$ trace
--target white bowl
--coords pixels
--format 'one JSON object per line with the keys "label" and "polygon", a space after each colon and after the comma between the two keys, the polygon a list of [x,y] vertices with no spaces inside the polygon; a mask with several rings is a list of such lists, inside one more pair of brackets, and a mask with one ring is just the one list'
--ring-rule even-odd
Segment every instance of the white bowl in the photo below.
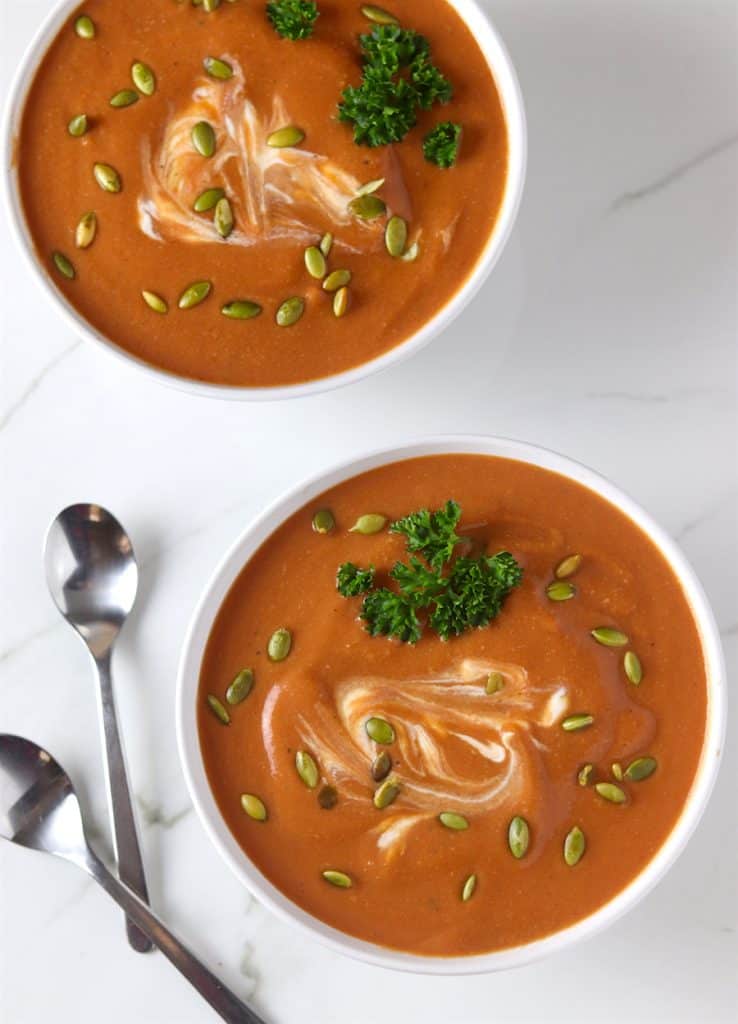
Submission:
{"label": "white bowl", "polygon": [[[717,773],[725,729],[725,672],[718,630],[699,580],[676,544],[637,504],[604,478],[580,464],[545,449],[512,440],[470,436],[449,436],[400,445],[353,459],[301,484],[262,513],[242,534],[216,570],[194,614],[181,658],[176,701],[176,720],[180,755],[191,798],[208,835],[229,867],[254,895],[277,915],[337,951],[378,966],[437,975],[482,973],[521,965],[567,947],[604,929],[636,904],[661,879],[680,854],[703,813]],[[678,822],[658,852],[628,886],[588,917],[547,937],[520,946],[480,955],[439,958],[408,954],[363,941],[330,927],[297,906],[263,876],[237,843],[220,814],[206,776],[199,743],[196,716],[198,683],[204,650],[216,616],[233,582],[257,549],[284,520],[320,494],[344,480],[382,465],[422,455],[465,453],[500,456],[552,470],[587,487],[620,509],[653,541],[672,568],[685,593],[698,628],[704,654],[708,684],[707,726],[698,770]]]}
{"label": "white bowl", "polygon": [[508,131],[508,176],[503,200],[495,226],[472,272],[456,294],[434,317],[402,343],[374,359],[344,372],[299,384],[269,387],[236,387],[200,382],[159,369],[127,352],[101,333],[79,314],[55,286],[38,259],[22,212],[15,159],[15,145],[28,88],[48,47],[59,30],[77,7],[79,0],[60,0],[42,24],[22,60],[10,93],[3,129],[3,190],[13,233],[42,289],[73,331],[126,363],[135,365],[153,379],[193,394],[222,399],[275,400],[315,394],[354,382],[401,362],[428,343],[451,323],[474,297],[497,261],[511,233],[520,203],[524,183],[527,155],[527,133],[522,96],[512,62],[498,34],[475,0],[447,0],[469,27],[491,68],[501,99]]}

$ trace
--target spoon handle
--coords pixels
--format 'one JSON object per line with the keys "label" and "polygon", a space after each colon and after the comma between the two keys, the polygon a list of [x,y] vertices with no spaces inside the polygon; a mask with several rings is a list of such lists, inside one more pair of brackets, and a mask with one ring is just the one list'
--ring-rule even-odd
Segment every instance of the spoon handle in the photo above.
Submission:
{"label": "spoon handle", "polygon": [[[109,649],[106,654],[95,660],[99,678],[100,708],[105,748],[105,765],[112,824],[113,843],[117,861],[120,879],[144,901],[148,903],[148,892],[139,844],[118,724],[112,685],[111,668],[111,653]],[[138,952],[148,952],[152,947],[148,937],[128,918],[126,926],[129,945]]]}
{"label": "spoon handle", "polygon": [[170,932],[139,897],[116,878],[88,847],[82,864],[85,869],[108,893],[135,923],[154,943],[221,1017],[230,1024],[266,1024],[261,1018],[240,1000]]}

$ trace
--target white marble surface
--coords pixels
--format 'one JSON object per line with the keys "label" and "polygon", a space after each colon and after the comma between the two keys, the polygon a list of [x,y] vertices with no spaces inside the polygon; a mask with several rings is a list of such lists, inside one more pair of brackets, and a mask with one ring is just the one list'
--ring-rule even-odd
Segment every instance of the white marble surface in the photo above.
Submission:
{"label": "white marble surface", "polygon": [[[142,566],[141,598],[116,658],[117,686],[154,905],[209,963],[273,1024],[477,1024],[519,1022],[725,1022],[737,1019],[738,881],[736,702],[721,777],[701,829],[667,879],[631,916],[582,948],[514,973],[466,979],[432,979],[388,974],[337,957],[301,937],[254,903],[222,866],[189,806],[177,757],[172,713],[175,675],[182,636],[199,592],[220,554],[258,509],[296,479],[358,449],[406,436],[449,431],[498,433],[545,444],[585,461],[629,491],[679,539],[713,600],[733,678],[738,658],[736,400],[736,8],[725,0],[486,0],[518,66],[530,119],[530,177],[519,222],[506,254],[480,297],[443,338],[396,370],[347,390],[300,402],[253,406],[208,402],[163,389],[85,346],[65,330],[21,264],[4,226],[0,236],[2,278],[0,730],[26,734],[47,745],[74,776],[100,843],[106,845],[106,819],[92,676],[82,647],[56,613],[45,590],[40,549],[48,520],[67,502],[93,499],[113,509],[131,532]],[[0,852],[0,1019],[5,1024],[165,1024],[199,1024],[216,1019],[159,954],[143,958],[127,950],[119,911],[72,867],[6,845]],[[1,83],[5,92],[13,64],[52,0],[1,0]]]}

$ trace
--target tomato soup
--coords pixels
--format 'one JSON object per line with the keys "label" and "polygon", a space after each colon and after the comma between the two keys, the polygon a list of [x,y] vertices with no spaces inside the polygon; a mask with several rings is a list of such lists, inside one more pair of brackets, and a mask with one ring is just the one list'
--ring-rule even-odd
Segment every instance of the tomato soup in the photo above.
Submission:
{"label": "tomato soup", "polygon": [[448,303],[472,272],[492,232],[503,199],[507,170],[507,134],[501,103],[489,65],[470,30],[446,0],[401,0],[393,15],[350,0],[319,0],[305,39],[281,36],[264,3],[238,0],[211,5],[165,0],[88,0],[61,29],[44,57],[29,89],[16,148],[23,209],[40,260],[68,301],[93,327],[131,355],[178,376],[225,385],[262,387],[294,384],[334,375],[376,358],[406,340]]}
{"label": "tomato soup", "polygon": [[565,477],[522,462],[477,455],[441,455],[396,462],[342,482],[279,525],[239,574],[216,617],[202,662],[197,722],[206,773],[221,814],[246,856],[294,903],[341,931],[376,944],[422,955],[473,955],[531,942],[577,922],[610,901],[642,871],[669,836],[685,804],[699,763],[706,724],[707,680],[698,629],[678,580],[654,543],[617,507]]}

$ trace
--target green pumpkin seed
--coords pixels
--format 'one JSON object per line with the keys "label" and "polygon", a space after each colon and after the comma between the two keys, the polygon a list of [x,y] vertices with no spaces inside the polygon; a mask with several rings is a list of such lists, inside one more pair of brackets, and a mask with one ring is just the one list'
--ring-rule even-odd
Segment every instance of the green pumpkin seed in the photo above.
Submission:
{"label": "green pumpkin seed", "polygon": [[595,784],[595,789],[599,795],[608,801],[617,804],[623,804],[626,800],[626,795],[623,789],[619,786],[613,783],[605,782],[600,782]]}
{"label": "green pumpkin seed", "polygon": [[122,189],[121,179],[117,171],[110,165],[103,163],[95,163],[93,167],[93,174],[97,183],[102,190],[109,193],[119,193]]}
{"label": "green pumpkin seed", "polygon": [[360,186],[355,193],[356,197],[375,193],[377,190],[383,186],[385,182],[385,178],[378,178],[370,181]]}
{"label": "green pumpkin seed", "polygon": [[329,232],[324,234],[320,242],[319,247],[323,255],[327,258],[331,251],[334,241],[334,237],[332,233]]}
{"label": "green pumpkin seed", "polygon": [[168,311],[168,305],[164,299],[154,292],[143,290],[141,294],[145,302],[151,309],[160,314],[166,314]]}
{"label": "green pumpkin seed", "polygon": [[298,145],[305,139],[305,134],[301,129],[296,126],[290,125],[279,129],[271,133],[267,138],[267,145],[274,148],[280,148],[293,147]]}
{"label": "green pumpkin seed", "polygon": [[350,283],[352,276],[350,271],[346,269],[340,269],[332,271],[323,282],[323,289],[328,292],[334,292]]}
{"label": "green pumpkin seed", "polygon": [[310,276],[316,279],[321,279],[325,276],[327,268],[325,257],[318,246],[310,246],[305,250],[304,257],[305,266]]}
{"label": "green pumpkin seed", "polygon": [[132,105],[138,102],[139,96],[136,91],[129,89],[123,89],[114,94],[109,101],[109,106],[116,108],[124,108]]}
{"label": "green pumpkin seed", "polygon": [[335,292],[333,300],[333,313],[336,318],[341,318],[347,314],[349,303],[349,290],[345,285]]}
{"label": "green pumpkin seed", "polygon": [[508,828],[508,845],[511,852],[516,859],[522,859],[528,851],[530,840],[530,831],[529,826],[526,820],[520,816],[515,816],[511,821]]}
{"label": "green pumpkin seed", "polygon": [[361,195],[351,200],[348,205],[349,211],[356,217],[366,220],[371,220],[383,215],[386,211],[386,203],[375,195]]}
{"label": "green pumpkin seed", "polygon": [[303,315],[305,310],[305,301],[300,297],[291,297],[283,302],[278,309],[276,315],[276,322],[279,327],[289,327],[297,323]]}
{"label": "green pumpkin seed", "polygon": [[87,132],[89,127],[89,122],[86,114],[79,114],[71,119],[67,127],[69,135],[76,138],[84,136]]}
{"label": "green pumpkin seed", "polygon": [[576,592],[574,585],[566,581],[559,581],[558,580],[549,584],[546,588],[546,594],[550,601],[561,602],[570,600],[575,596]]}
{"label": "green pumpkin seed", "polygon": [[461,898],[463,902],[468,902],[474,894],[477,883],[477,876],[474,874],[470,874],[463,884],[461,892]]}
{"label": "green pumpkin seed", "polygon": [[221,188],[214,187],[206,190],[199,195],[193,204],[193,211],[200,213],[204,213],[213,210],[217,205],[219,201],[225,197],[225,191]]}
{"label": "green pumpkin seed", "polygon": [[295,764],[298,775],[305,785],[310,789],[316,788],[319,780],[319,771],[316,763],[312,756],[306,751],[298,751],[295,758]]}
{"label": "green pumpkin seed", "polygon": [[200,281],[189,285],[182,294],[178,303],[179,309],[186,310],[196,307],[206,299],[210,293],[212,286],[209,281]]}
{"label": "green pumpkin seed", "polygon": [[220,5],[221,0],[202,0],[201,6],[202,4],[203,10],[207,13],[211,13],[218,9]]}
{"label": "green pumpkin seed", "polygon": [[217,202],[214,213],[214,224],[217,231],[220,236],[225,239],[230,235],[234,227],[234,218],[232,208],[228,199],[224,197]]}
{"label": "green pumpkin seed", "polygon": [[591,783],[594,770],[594,764],[588,763],[583,766],[578,773],[577,777],[579,785],[585,787]]}
{"label": "green pumpkin seed", "polygon": [[488,676],[485,686],[485,691],[488,695],[492,695],[503,689],[505,684],[505,679],[502,673],[498,672],[491,672]]}
{"label": "green pumpkin seed", "polygon": [[69,280],[74,280],[76,276],[76,272],[73,263],[62,253],[56,250],[52,255],[52,260],[58,272],[64,277]]}
{"label": "green pumpkin seed", "polygon": [[144,96],[149,97],[153,95],[156,89],[156,78],[154,73],[150,66],[142,62],[134,62],[131,68],[131,77],[133,82],[136,87]]}
{"label": "green pumpkin seed", "polygon": [[611,772],[616,781],[620,782],[623,778],[623,772],[622,765],[618,762],[614,762],[611,766]]}
{"label": "green pumpkin seed", "polygon": [[267,653],[270,660],[274,662],[280,662],[286,659],[290,652],[292,645],[292,633],[286,628],[280,627],[273,633],[268,642],[267,649]]}
{"label": "green pumpkin seed", "polygon": [[572,554],[563,559],[556,567],[554,573],[557,579],[565,579],[575,574],[581,566],[583,558],[580,554]]}
{"label": "green pumpkin seed", "polygon": [[209,56],[203,61],[204,68],[207,74],[214,78],[225,81],[230,79],[233,75],[233,68],[230,63],[220,58]]}
{"label": "green pumpkin seed", "polygon": [[624,773],[626,778],[631,781],[637,782],[642,781],[650,777],[656,770],[658,766],[656,759],[649,756],[645,756],[636,759],[628,765]]}
{"label": "green pumpkin seed", "polygon": [[208,695],[207,702],[210,709],[217,719],[224,725],[229,725],[231,720],[228,712],[218,697],[212,695]]}
{"label": "green pumpkin seed", "polygon": [[322,872],[322,876],[327,882],[336,887],[344,889],[348,889],[352,887],[353,883],[351,878],[346,873],[336,870],[330,869]]}
{"label": "green pumpkin seed", "polygon": [[569,866],[573,867],[580,861],[586,850],[586,839],[584,834],[578,826],[574,826],[567,835],[565,839],[563,851],[565,863]]}
{"label": "green pumpkin seed", "polygon": [[328,509],[320,509],[314,515],[312,521],[312,528],[314,532],[321,534],[326,534],[335,528],[335,520],[332,512]]}
{"label": "green pumpkin seed", "polygon": [[374,794],[373,801],[374,806],[379,810],[383,810],[394,802],[399,794],[400,788],[395,780],[388,778],[378,787]]}
{"label": "green pumpkin seed", "polygon": [[330,810],[334,808],[338,801],[338,794],[335,788],[325,784],[318,793],[318,804],[323,809]]}
{"label": "green pumpkin seed", "polygon": [[262,307],[255,302],[248,300],[235,300],[226,304],[221,307],[221,314],[229,319],[238,320],[249,320],[259,315],[262,311]]}
{"label": "green pumpkin seed", "polygon": [[75,233],[75,242],[77,247],[81,249],[86,249],[91,246],[95,238],[97,230],[97,218],[95,212],[89,211],[83,215],[78,223]]}
{"label": "green pumpkin seed", "polygon": [[379,514],[364,514],[358,518],[355,524],[351,527],[349,532],[354,532],[363,535],[373,535],[382,531],[387,523],[387,518]]}
{"label": "green pumpkin seed", "polygon": [[591,631],[591,635],[596,641],[602,645],[610,647],[618,647],[625,646],[629,641],[628,636],[621,631],[610,627],[597,627]]}
{"label": "green pumpkin seed", "polygon": [[237,705],[241,703],[249,696],[254,684],[254,672],[250,667],[242,670],[236,675],[226,691],[226,699],[229,705]]}
{"label": "green pumpkin seed", "polygon": [[381,751],[372,763],[371,770],[371,774],[374,781],[379,782],[383,781],[390,773],[392,766],[392,761],[390,755],[385,751]]}
{"label": "green pumpkin seed", "polygon": [[405,250],[407,241],[408,229],[406,221],[397,215],[393,215],[388,221],[385,230],[385,245],[388,252],[393,258],[397,258],[401,256]]}
{"label": "green pumpkin seed", "polygon": [[586,714],[582,713],[569,716],[563,720],[561,724],[563,730],[569,732],[578,731],[587,728],[593,724],[595,718],[590,714]]}
{"label": "green pumpkin seed", "polygon": [[414,241],[400,258],[403,262],[413,262],[418,258],[419,252],[419,245],[417,241]]}
{"label": "green pumpkin seed", "polygon": [[205,121],[199,121],[193,127],[191,133],[191,138],[194,149],[201,155],[207,158],[212,157],[215,152],[217,141],[215,131],[211,124]]}
{"label": "green pumpkin seed", "polygon": [[268,815],[266,807],[263,802],[259,797],[252,794],[242,794],[240,800],[243,809],[251,819],[259,822],[263,822],[267,820]]}
{"label": "green pumpkin seed", "polygon": [[88,40],[95,38],[96,32],[95,24],[89,16],[85,15],[81,15],[75,20],[74,27],[77,36],[83,39]]}
{"label": "green pumpkin seed", "polygon": [[394,727],[384,719],[377,717],[370,717],[365,724],[365,730],[370,739],[376,743],[382,745],[389,745],[394,743],[396,737]]}
{"label": "green pumpkin seed", "polygon": [[642,681],[643,675],[642,665],[636,653],[632,651],[627,651],[624,656],[623,663],[624,671],[627,679],[632,685],[639,686]]}
{"label": "green pumpkin seed", "polygon": [[438,817],[439,822],[445,827],[454,831],[463,831],[469,829],[469,821],[463,816],[454,812],[441,812]]}
{"label": "green pumpkin seed", "polygon": [[399,25],[399,20],[392,14],[379,6],[368,4],[361,5],[361,13],[369,20],[378,25]]}

